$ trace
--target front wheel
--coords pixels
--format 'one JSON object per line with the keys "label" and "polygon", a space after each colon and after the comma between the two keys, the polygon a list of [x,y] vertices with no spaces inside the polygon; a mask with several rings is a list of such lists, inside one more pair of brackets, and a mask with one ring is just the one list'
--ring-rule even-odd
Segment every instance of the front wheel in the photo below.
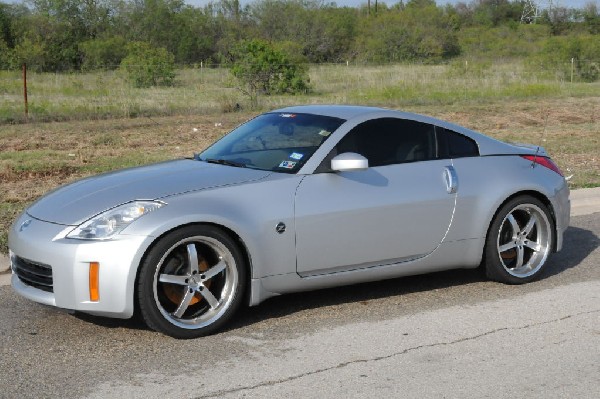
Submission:
{"label": "front wheel", "polygon": [[497,281],[510,284],[519,284],[528,282],[534,279],[539,275],[551,252],[554,240],[554,223],[547,206],[537,199],[530,196],[521,196],[508,201],[499,211],[492,223],[486,240],[485,257],[485,267],[488,278]]}
{"label": "front wheel", "polygon": [[214,333],[226,323],[241,304],[246,280],[246,262],[236,242],[220,229],[212,226],[200,225],[185,227],[172,232],[161,238],[149,252],[141,266],[137,292],[141,314],[148,327],[176,338],[194,338]]}

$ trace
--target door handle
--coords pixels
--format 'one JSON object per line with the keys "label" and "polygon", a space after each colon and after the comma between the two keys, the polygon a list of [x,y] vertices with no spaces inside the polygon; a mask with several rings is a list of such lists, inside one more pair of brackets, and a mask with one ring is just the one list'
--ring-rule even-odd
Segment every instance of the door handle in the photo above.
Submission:
{"label": "door handle", "polygon": [[453,194],[457,192],[458,188],[458,179],[455,168],[454,167],[449,165],[444,168],[444,178],[446,185],[448,194]]}

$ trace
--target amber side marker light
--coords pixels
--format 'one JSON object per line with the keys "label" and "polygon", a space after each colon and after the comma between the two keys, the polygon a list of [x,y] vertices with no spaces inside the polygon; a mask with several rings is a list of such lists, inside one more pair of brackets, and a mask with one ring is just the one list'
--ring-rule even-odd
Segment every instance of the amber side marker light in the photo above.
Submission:
{"label": "amber side marker light", "polygon": [[99,268],[100,266],[98,262],[90,262],[89,271],[89,287],[90,301],[95,302],[99,302]]}

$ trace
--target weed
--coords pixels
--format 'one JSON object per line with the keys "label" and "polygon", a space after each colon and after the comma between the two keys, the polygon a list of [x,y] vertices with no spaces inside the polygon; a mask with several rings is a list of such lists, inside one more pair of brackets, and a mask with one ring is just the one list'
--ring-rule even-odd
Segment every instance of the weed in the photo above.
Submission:
{"label": "weed", "polygon": [[[310,67],[309,74],[313,93],[294,96],[282,95],[264,96],[260,98],[261,108],[266,109],[298,103],[359,103],[368,105],[403,106],[434,104],[470,104],[507,98],[525,98],[530,95],[546,98],[595,95],[600,89],[600,83],[566,83],[561,73],[550,73],[546,70],[535,70],[519,61],[496,63],[462,60],[446,65],[387,65],[383,66],[345,65],[315,65]],[[226,68],[202,68],[198,69],[184,69],[177,71],[177,87],[131,88],[117,71],[105,71],[73,74],[29,73],[28,89],[30,105],[29,121],[48,121],[98,119],[149,116],[212,114],[231,111],[240,95],[234,87],[232,76]],[[0,123],[25,122],[21,78],[20,74],[12,72],[0,72],[0,90],[3,100],[0,104]]]}

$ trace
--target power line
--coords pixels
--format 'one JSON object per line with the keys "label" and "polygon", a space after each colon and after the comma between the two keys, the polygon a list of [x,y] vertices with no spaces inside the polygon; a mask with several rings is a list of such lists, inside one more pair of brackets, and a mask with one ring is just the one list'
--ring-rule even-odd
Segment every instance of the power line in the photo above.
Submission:
{"label": "power line", "polygon": [[559,0],[548,0],[542,1],[528,0],[523,1],[525,2],[521,18],[521,24],[531,24],[535,23],[540,16],[540,9],[545,8],[551,16],[552,9],[559,7]]}

